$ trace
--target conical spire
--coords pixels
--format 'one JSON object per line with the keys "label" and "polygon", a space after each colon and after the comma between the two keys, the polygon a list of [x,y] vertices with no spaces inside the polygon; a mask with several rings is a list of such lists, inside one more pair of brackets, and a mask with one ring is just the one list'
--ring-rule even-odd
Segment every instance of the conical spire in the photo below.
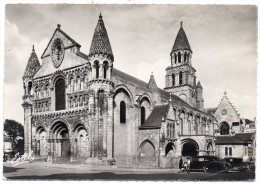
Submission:
{"label": "conical spire", "polygon": [[171,52],[173,52],[177,50],[184,50],[184,49],[192,51],[189,44],[187,37],[182,25],[183,23],[181,20],[180,27],[180,28],[175,40],[173,47]]}
{"label": "conical spire", "polygon": [[196,88],[202,88],[202,86],[199,80],[196,86]]}
{"label": "conical spire", "polygon": [[111,46],[109,40],[107,32],[102,18],[102,16],[100,13],[99,18],[96,28],[95,29],[95,30],[91,45],[89,53],[90,56],[96,54],[107,54],[110,58],[111,56],[112,62],[113,60],[113,55]]}
{"label": "conical spire", "polygon": [[40,64],[37,56],[35,52],[34,46],[33,44],[32,52],[29,59],[24,73],[23,78],[28,77],[33,77],[38,70],[39,70],[40,66]]}
{"label": "conical spire", "polygon": [[152,91],[157,91],[158,89],[155,79],[153,73],[150,75],[150,79],[147,85],[147,88],[151,90]]}

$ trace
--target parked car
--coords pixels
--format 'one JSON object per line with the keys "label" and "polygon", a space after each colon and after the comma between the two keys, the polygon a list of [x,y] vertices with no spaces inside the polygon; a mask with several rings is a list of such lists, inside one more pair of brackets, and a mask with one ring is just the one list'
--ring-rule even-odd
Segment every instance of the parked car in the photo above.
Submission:
{"label": "parked car", "polygon": [[193,171],[213,172],[225,171],[226,170],[232,167],[224,160],[214,156],[198,156],[196,157],[192,157],[190,166],[190,170]]}
{"label": "parked car", "polygon": [[229,157],[224,158],[226,161],[232,165],[232,168],[230,169],[231,173],[233,171],[242,171],[253,170],[255,169],[255,165],[254,162],[243,162],[243,159],[241,158]]}

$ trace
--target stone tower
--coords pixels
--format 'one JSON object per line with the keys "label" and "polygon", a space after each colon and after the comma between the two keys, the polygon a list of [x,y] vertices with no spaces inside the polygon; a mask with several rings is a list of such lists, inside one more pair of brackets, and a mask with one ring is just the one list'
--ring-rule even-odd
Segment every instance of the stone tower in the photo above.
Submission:
{"label": "stone tower", "polygon": [[196,107],[196,78],[195,74],[196,70],[192,67],[192,51],[186,35],[181,22],[180,27],[170,54],[171,58],[171,66],[167,67],[166,70],[166,85],[165,90],[181,98],[189,104],[194,107]]}
{"label": "stone tower", "polygon": [[32,148],[31,149],[32,138],[31,134],[32,134],[31,130],[32,130],[31,120],[32,116],[32,106],[33,98],[34,96],[32,87],[33,81],[33,77],[39,69],[40,68],[40,64],[37,56],[34,49],[34,45],[32,51],[32,52],[29,58],[26,68],[24,72],[23,79],[24,94],[23,97],[23,103],[22,105],[24,109],[24,145],[25,143],[24,149],[25,153],[27,153],[31,152]]}
{"label": "stone tower", "polygon": [[113,107],[113,96],[114,84],[111,79],[112,79],[112,73],[114,57],[105,26],[101,15],[100,13],[97,25],[95,29],[89,53],[89,62],[91,66],[91,76],[90,80],[88,84],[89,88],[92,92],[89,101],[92,112],[92,131],[94,131],[92,143],[92,153],[93,153],[92,157],[105,158],[111,159],[113,157],[112,152],[112,144]]}

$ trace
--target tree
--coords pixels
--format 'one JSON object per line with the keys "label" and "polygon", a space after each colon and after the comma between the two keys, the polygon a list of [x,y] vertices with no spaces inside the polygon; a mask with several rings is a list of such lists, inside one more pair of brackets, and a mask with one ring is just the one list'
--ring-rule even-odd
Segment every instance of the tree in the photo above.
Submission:
{"label": "tree", "polygon": [[14,120],[12,120],[6,119],[4,125],[4,130],[9,138],[11,139],[12,143],[14,148],[17,148],[17,145],[20,147],[20,145],[21,144],[16,144],[21,141],[18,141],[19,137],[23,139],[24,137],[24,129],[23,125]]}

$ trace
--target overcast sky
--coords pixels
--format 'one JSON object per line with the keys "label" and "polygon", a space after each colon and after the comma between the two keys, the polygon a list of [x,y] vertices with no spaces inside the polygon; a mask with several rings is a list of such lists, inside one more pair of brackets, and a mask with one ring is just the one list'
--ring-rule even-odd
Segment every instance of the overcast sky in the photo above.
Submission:
{"label": "overcast sky", "polygon": [[165,83],[165,68],[170,65],[170,54],[175,38],[180,26],[180,21],[184,21],[183,26],[193,51],[192,64],[197,71],[196,75],[203,87],[205,107],[217,107],[225,90],[227,95],[242,117],[253,119],[256,115],[256,72],[257,50],[257,10],[255,6],[211,5],[23,5],[6,5],[5,40],[4,106],[4,118],[15,119],[23,124],[23,113],[22,102],[23,88],[22,77],[34,43],[39,60],[58,23],[61,24],[61,29],[69,35],[82,46],[81,51],[88,54],[93,34],[100,12],[102,13],[115,58],[114,67],[148,82],[151,72],[153,72],[158,86],[164,89]]}

